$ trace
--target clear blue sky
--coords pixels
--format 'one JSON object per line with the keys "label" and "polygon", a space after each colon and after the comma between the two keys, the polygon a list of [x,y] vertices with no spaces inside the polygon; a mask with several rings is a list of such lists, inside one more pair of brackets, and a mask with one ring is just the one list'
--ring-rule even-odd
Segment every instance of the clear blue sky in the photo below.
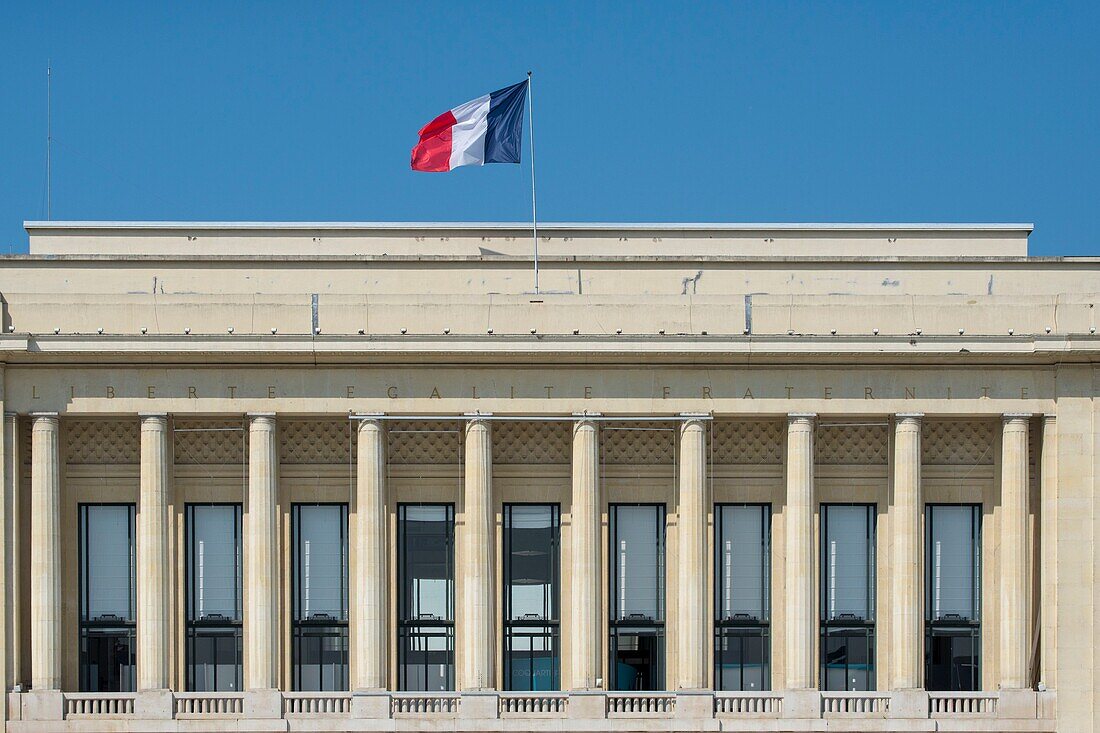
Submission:
{"label": "clear blue sky", "polygon": [[0,11],[0,251],[25,251],[22,220],[45,218],[45,67],[53,61],[54,219],[228,220],[526,220],[531,212],[526,162],[429,175],[409,171],[409,153],[421,125],[451,106],[520,80],[533,68],[540,219],[548,221],[1033,221],[1032,254],[1100,255],[1100,102],[1100,2],[630,3],[589,2],[287,3],[140,2],[66,3],[6,1]]}

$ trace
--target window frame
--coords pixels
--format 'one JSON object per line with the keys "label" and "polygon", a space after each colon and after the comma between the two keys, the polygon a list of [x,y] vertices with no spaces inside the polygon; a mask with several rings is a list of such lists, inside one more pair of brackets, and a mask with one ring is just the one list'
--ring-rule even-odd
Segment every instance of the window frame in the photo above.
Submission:
{"label": "window frame", "polygon": [[[503,688],[508,691],[536,692],[544,690],[530,689],[513,689],[512,684],[512,641],[517,632],[527,629],[529,633],[519,635],[533,639],[542,639],[547,642],[551,657],[553,674],[551,685],[546,691],[559,691],[561,687],[561,634],[560,629],[561,601],[561,503],[541,502],[509,502],[502,505],[502,583],[503,607],[502,650]],[[512,542],[510,521],[512,510],[517,507],[545,507],[551,509],[551,540],[550,544],[551,584],[550,615],[543,619],[512,619],[510,586],[512,555],[510,550]],[[534,670],[535,654],[533,650],[528,653]]]}
{"label": "window frame", "polygon": [[[830,639],[843,638],[865,638],[867,643],[867,691],[877,690],[877,559],[877,533],[878,505],[874,502],[824,502],[819,505],[819,541],[818,546],[819,582],[818,597],[819,619],[819,689],[826,691],[833,691],[828,685],[828,667],[826,650]],[[828,540],[828,510],[832,507],[860,507],[865,508],[868,532],[867,574],[868,618],[828,618],[826,601],[827,579],[826,544]],[[850,676],[847,672],[850,666],[850,653],[845,662],[845,686],[843,691],[859,691],[850,686]]]}
{"label": "window frame", "polygon": [[[926,689],[933,690],[929,685],[932,678],[933,654],[933,642],[935,638],[969,636],[973,649],[974,669],[972,673],[972,687],[950,688],[936,691],[982,691],[983,653],[982,641],[983,613],[982,595],[984,586],[983,569],[984,559],[982,543],[983,539],[983,504],[979,502],[929,502],[925,504],[924,521],[924,588],[924,652],[925,656],[924,683]],[[971,535],[974,551],[973,556],[974,566],[973,604],[976,618],[932,619],[932,613],[934,600],[930,591],[934,581],[934,568],[930,559],[934,529],[933,508],[967,508],[971,509]]]}
{"label": "window frame", "polygon": [[[136,538],[137,502],[81,502],[77,504],[78,514],[78,609],[77,613],[79,645],[78,654],[78,668],[80,692],[136,692],[137,651],[136,642]],[[92,620],[89,616],[90,597],[88,584],[89,534],[87,530],[88,512],[92,509],[102,507],[120,507],[128,509],[129,564],[129,618],[114,620]],[[120,690],[92,690],[88,645],[91,638],[106,638],[112,633],[127,640],[131,660],[130,689],[120,681]]]}
{"label": "window frame", "polygon": [[[761,691],[771,690],[771,599],[772,561],[772,504],[768,502],[726,502],[713,504],[714,520],[714,621],[713,683],[715,691],[734,691],[734,687],[726,689],[722,684],[722,671],[721,646],[724,640],[735,638],[742,641],[758,634],[762,645],[762,656]],[[722,541],[724,522],[724,509],[729,507],[761,508],[762,574],[762,588],[763,610],[762,617],[755,620],[722,617],[722,608],[724,581],[721,573]],[[742,655],[739,665],[742,684],[736,691],[744,691],[744,659]]]}
{"label": "window frame", "polygon": [[[456,602],[456,551],[455,542],[456,506],[454,502],[402,502],[397,504],[396,578],[397,598],[396,608],[397,678],[395,688],[399,691],[422,691],[409,687],[406,671],[408,647],[416,639],[443,638],[447,647],[445,653],[447,672],[446,692],[456,690],[455,608]],[[406,595],[407,586],[406,575],[408,566],[406,534],[406,514],[409,507],[438,507],[444,509],[446,531],[446,565],[448,572],[447,602],[449,609],[448,619],[407,618],[410,599]]]}
{"label": "window frame", "polygon": [[[201,639],[233,638],[236,654],[234,691],[242,691],[243,679],[243,504],[239,502],[188,502],[184,504],[185,551],[186,606],[184,615],[185,633],[185,683],[187,691],[196,691],[196,646]],[[195,571],[195,557],[197,550],[195,539],[195,509],[201,507],[226,507],[234,509],[234,524],[237,574],[236,585],[238,618],[221,621],[197,619],[195,603],[196,582]]]}
{"label": "window frame", "polygon": [[[303,691],[302,681],[303,665],[301,658],[303,642],[310,639],[336,639],[342,641],[341,661],[342,671],[342,682],[331,689],[322,689],[316,691],[348,691],[350,684],[350,509],[348,502],[293,502],[291,506],[291,605],[289,611],[291,627],[291,670],[293,691]],[[341,509],[341,524],[343,555],[343,581],[341,589],[343,609],[343,619],[304,619],[299,617],[301,606],[301,568],[300,535],[301,523],[300,514],[302,507],[337,507]]]}
{"label": "window frame", "polygon": [[[621,636],[651,637],[655,639],[656,658],[653,690],[663,690],[667,684],[667,505],[661,502],[616,502],[608,504],[608,617],[608,690],[617,691],[615,665]],[[659,577],[659,591],[656,598],[657,618],[618,619],[615,589],[619,580],[619,564],[614,560],[617,556],[617,510],[622,507],[651,507],[656,509],[655,536],[657,552]]]}

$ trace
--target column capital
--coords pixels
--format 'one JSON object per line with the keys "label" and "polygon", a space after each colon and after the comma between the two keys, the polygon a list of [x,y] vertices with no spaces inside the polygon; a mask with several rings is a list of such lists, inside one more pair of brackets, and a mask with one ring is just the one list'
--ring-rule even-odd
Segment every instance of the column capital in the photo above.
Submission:
{"label": "column capital", "polygon": [[1047,423],[1052,423],[1057,421],[1057,415],[1053,413],[1046,413],[1041,416],[1043,421]]}
{"label": "column capital", "polygon": [[246,414],[249,424],[249,429],[265,431],[267,430],[274,431],[276,422],[276,414],[273,412],[251,412]]}
{"label": "column capital", "polygon": [[168,412],[139,412],[138,416],[142,423],[143,427],[147,424],[166,424],[168,416]]}
{"label": "column capital", "polygon": [[16,411],[9,411],[5,410],[4,413],[4,417],[8,419],[20,417],[18,416],[21,414]]}
{"label": "column capital", "polygon": [[473,412],[466,412],[461,415],[466,419],[475,420],[481,418],[488,418],[493,417],[494,413],[490,412],[475,411]]}
{"label": "column capital", "polygon": [[902,412],[898,413],[895,413],[894,417],[898,420],[921,420],[925,417],[925,413],[919,412]]}
{"label": "column capital", "polygon": [[53,411],[55,412],[43,411],[33,412],[28,413],[30,417],[36,420],[39,419],[58,419],[60,413]]}
{"label": "column capital", "polygon": [[1005,422],[1019,420],[1029,420],[1034,414],[1027,412],[1016,412],[1014,413],[1003,413],[1002,418]]}
{"label": "column capital", "polygon": [[359,423],[355,432],[364,432],[368,430],[374,430],[381,431],[385,430],[383,418],[386,413],[360,413],[353,418]]}
{"label": "column capital", "polygon": [[811,412],[788,412],[787,415],[788,420],[813,420],[818,417],[817,413]]}
{"label": "column capital", "polygon": [[598,419],[603,417],[603,413],[599,412],[583,411],[571,412],[571,417],[578,420],[591,419]]}

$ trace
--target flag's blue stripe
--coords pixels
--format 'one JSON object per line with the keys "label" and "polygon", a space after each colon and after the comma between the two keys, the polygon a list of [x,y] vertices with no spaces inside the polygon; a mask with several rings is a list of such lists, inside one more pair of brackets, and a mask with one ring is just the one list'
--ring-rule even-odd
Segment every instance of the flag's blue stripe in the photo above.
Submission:
{"label": "flag's blue stripe", "polygon": [[490,94],[490,106],[487,118],[487,131],[485,141],[485,163],[520,163],[523,116],[528,80]]}

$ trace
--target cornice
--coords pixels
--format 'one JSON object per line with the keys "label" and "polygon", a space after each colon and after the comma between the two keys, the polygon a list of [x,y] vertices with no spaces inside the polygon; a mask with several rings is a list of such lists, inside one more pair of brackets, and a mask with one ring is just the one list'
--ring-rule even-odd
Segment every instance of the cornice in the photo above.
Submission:
{"label": "cornice", "polygon": [[656,364],[731,365],[763,367],[768,365],[809,366],[830,364],[911,366],[950,365],[1050,366],[1060,364],[1100,364],[1100,335],[954,336],[750,336],[731,334],[691,335],[568,335],[564,334],[466,335],[227,335],[31,335],[15,333],[0,336],[0,360],[13,368],[28,365],[99,365],[107,363],[162,367],[207,365],[276,366],[280,365],[487,364],[571,364],[625,366]]}

